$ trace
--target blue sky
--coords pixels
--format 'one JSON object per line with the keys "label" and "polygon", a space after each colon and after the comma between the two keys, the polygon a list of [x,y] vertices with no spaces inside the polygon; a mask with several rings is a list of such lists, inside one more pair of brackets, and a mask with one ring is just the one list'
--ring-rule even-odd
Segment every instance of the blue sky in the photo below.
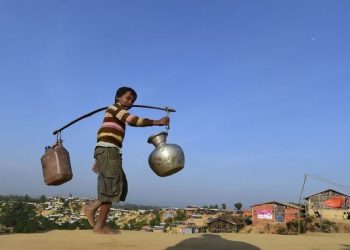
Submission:
{"label": "blue sky", "polygon": [[[266,201],[298,201],[305,172],[342,184],[337,186],[309,177],[304,192],[308,195],[330,188],[349,194],[350,108],[350,64],[349,1],[109,1],[38,1],[0,0],[0,109],[2,117],[0,136],[0,194],[59,195],[96,197],[96,177],[91,171],[96,134],[102,119],[102,113],[89,117],[63,131],[64,144],[70,153],[74,177],[70,182],[56,187],[46,186],[43,181],[40,159],[46,145],[53,144],[56,138],[51,133],[79,116],[112,103],[117,87],[131,85],[138,93],[137,104],[174,107],[178,112],[172,114],[168,142],[180,145],[185,152],[186,162],[184,170],[170,177],[160,178],[149,169],[147,159],[154,147],[146,142],[149,136],[163,129],[159,127],[137,128],[128,127],[123,149],[124,168],[129,181],[128,202],[175,206],[220,204],[225,203],[232,208],[234,203],[242,202],[244,207]],[[165,115],[162,111],[133,108],[132,112],[139,116],[157,119]]]}

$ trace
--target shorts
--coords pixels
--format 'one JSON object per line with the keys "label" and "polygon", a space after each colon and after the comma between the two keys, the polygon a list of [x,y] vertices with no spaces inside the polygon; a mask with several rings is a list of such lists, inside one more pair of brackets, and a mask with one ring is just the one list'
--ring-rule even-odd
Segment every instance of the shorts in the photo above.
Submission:
{"label": "shorts", "polygon": [[94,157],[99,170],[97,185],[98,200],[102,202],[114,202],[125,201],[127,194],[128,189],[127,180],[124,172],[122,166],[122,157],[120,153],[118,148],[110,147],[96,147],[95,150]]}

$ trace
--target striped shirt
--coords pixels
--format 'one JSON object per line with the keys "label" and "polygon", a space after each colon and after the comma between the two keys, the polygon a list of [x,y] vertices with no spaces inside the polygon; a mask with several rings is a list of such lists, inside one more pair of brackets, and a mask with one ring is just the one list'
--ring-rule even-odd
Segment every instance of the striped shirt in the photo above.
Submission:
{"label": "striped shirt", "polygon": [[123,140],[125,135],[126,124],[133,126],[140,127],[153,126],[153,120],[145,118],[138,117],[131,114],[126,110],[118,103],[117,103],[108,107],[105,112],[103,122],[97,134],[97,142],[104,142],[111,143],[116,146],[120,148],[122,147]]}

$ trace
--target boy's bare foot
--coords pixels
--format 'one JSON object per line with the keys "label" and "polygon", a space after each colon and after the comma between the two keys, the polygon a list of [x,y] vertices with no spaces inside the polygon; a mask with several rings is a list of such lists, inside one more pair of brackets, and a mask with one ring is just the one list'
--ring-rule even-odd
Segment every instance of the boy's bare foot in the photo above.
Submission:
{"label": "boy's bare foot", "polygon": [[118,230],[113,229],[109,227],[106,225],[104,225],[104,226],[100,228],[95,226],[94,231],[93,229],[94,233],[103,234],[118,234],[122,233]]}
{"label": "boy's bare foot", "polygon": [[95,226],[95,213],[96,211],[88,205],[84,205],[83,207],[83,211],[87,218],[90,225],[94,228]]}

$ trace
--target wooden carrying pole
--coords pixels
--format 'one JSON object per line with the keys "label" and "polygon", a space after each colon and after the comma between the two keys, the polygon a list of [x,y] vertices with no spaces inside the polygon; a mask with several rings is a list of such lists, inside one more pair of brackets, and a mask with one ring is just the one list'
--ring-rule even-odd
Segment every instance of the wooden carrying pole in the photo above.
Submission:
{"label": "wooden carrying pole", "polygon": [[[92,115],[108,108],[108,106],[104,107],[103,107],[88,113],[74,120],[62,127],[58,129],[53,132],[53,135],[59,134],[61,131],[79,121]],[[167,112],[176,112],[176,110],[168,107],[163,108],[161,107],[157,107],[145,105],[132,105],[127,107],[134,107],[147,108],[154,109],[163,110]]]}

